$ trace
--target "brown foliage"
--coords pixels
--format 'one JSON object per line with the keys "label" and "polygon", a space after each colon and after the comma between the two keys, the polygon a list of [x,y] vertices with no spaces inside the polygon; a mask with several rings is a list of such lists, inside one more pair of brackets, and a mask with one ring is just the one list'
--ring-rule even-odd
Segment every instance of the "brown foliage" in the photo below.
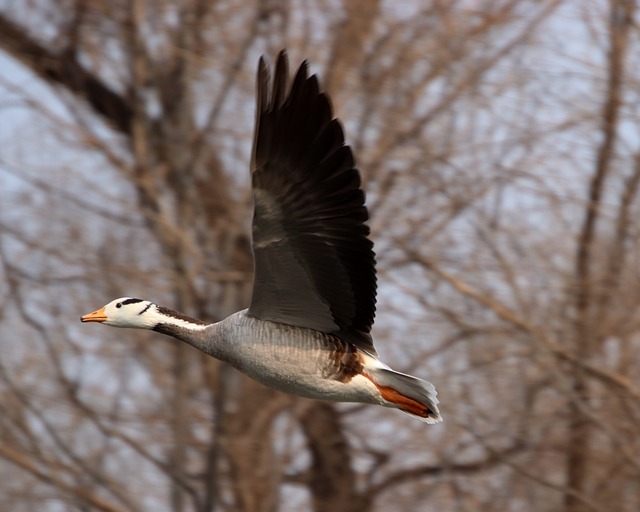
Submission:
{"label": "brown foliage", "polygon": [[[449,2],[317,2],[303,5],[277,1],[135,1],[67,0],[0,4],[1,110],[0,149],[0,505],[8,510],[201,511],[261,511],[486,510],[585,511],[638,509],[640,390],[638,283],[640,149],[636,108],[640,65],[636,5],[626,0]],[[307,57],[331,95],[356,154],[368,194],[381,283],[375,346],[394,366],[430,379],[439,389],[446,423],[431,428],[383,408],[320,403],[285,396],[254,383],[224,365],[150,333],[92,329],[77,322],[79,315],[119,295],[143,296],[211,321],[247,306],[251,276],[248,176],[256,60],[262,52],[270,58],[287,46],[293,63]]]}

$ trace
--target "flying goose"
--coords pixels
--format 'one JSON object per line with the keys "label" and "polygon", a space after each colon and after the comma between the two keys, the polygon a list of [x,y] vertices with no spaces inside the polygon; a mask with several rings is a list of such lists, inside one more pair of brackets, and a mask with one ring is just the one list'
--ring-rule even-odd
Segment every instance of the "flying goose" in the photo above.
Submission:
{"label": "flying goose", "polygon": [[320,91],[317,76],[308,76],[307,61],[302,63],[290,87],[287,55],[284,50],[278,55],[272,87],[268,65],[260,58],[257,74],[257,108],[251,167],[254,206],[253,229],[254,281],[250,307],[212,325],[140,298],[120,298],[81,318],[81,322],[96,322],[117,327],[149,329],[177,338],[213,357],[230,364],[258,382],[284,392],[315,399],[375,404],[398,409],[427,423],[442,422],[434,386],[426,381],[393,370],[378,359],[370,333],[375,314],[376,290],[375,258],[367,224],[368,213],[351,149],[346,145],[341,122],[334,118],[328,94]]}

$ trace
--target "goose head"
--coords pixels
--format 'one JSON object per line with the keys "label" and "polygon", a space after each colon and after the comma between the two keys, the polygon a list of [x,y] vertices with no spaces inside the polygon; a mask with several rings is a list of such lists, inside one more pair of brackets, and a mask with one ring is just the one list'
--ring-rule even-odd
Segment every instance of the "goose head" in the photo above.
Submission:
{"label": "goose head", "polygon": [[114,300],[97,310],[81,317],[81,322],[96,322],[115,327],[149,329],[153,329],[159,320],[159,313],[156,305],[149,301],[135,298],[123,297]]}

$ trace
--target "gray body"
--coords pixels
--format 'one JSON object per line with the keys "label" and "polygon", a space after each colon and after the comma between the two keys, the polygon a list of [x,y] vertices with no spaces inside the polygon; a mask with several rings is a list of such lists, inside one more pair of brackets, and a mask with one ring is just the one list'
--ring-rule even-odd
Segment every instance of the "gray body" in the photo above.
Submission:
{"label": "gray body", "polygon": [[364,355],[347,342],[332,334],[321,333],[314,330],[256,319],[243,310],[232,315],[220,322],[209,326],[204,330],[194,333],[182,332],[180,338],[190,338],[189,342],[208,354],[229,364],[258,382],[277,390],[309,398],[337,401],[359,402],[380,404],[384,402],[373,383],[361,375],[367,360],[376,361],[373,357]]}

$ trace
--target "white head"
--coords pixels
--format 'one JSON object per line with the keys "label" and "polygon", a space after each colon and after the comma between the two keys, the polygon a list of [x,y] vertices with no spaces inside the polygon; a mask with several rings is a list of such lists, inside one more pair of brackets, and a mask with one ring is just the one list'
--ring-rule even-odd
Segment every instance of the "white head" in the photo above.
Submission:
{"label": "white head", "polygon": [[161,321],[162,317],[158,311],[158,307],[150,301],[134,298],[125,297],[114,300],[98,310],[81,317],[81,322],[97,322],[116,327],[131,328],[152,329]]}

